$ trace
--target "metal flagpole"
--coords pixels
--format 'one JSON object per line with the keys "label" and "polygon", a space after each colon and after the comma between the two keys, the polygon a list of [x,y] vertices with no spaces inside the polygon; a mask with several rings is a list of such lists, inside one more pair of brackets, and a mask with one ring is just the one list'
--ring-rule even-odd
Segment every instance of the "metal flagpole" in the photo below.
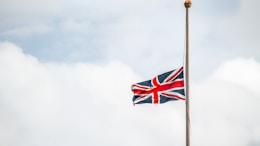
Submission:
{"label": "metal flagpole", "polygon": [[190,146],[190,123],[189,100],[189,8],[190,8],[192,4],[190,0],[186,0],[184,4],[184,5],[186,9],[186,57],[185,64],[186,62],[185,69],[185,77],[186,93],[186,124],[186,146]]}

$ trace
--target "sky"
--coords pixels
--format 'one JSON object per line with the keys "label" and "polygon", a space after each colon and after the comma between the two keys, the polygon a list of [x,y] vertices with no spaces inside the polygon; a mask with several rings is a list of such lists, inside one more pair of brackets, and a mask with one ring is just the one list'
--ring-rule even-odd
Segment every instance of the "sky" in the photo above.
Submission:
{"label": "sky", "polygon": [[[131,84],[150,79],[159,74],[182,66],[184,61],[185,35],[185,9],[181,0],[101,0],[97,1],[81,0],[68,1],[64,0],[0,0],[0,7],[0,146],[104,146],[159,146],[185,145],[185,101],[176,101],[158,105],[145,104],[133,106],[132,99]],[[260,141],[260,41],[260,22],[258,5],[260,1],[256,0],[210,0],[206,1],[194,0],[190,12],[190,105],[191,127],[191,146],[260,146]]]}

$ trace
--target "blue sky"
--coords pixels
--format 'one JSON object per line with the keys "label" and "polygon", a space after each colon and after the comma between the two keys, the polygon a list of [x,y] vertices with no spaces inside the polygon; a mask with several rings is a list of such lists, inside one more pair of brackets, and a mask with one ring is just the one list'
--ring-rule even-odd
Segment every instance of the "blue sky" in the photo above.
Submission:
{"label": "blue sky", "polygon": [[[133,83],[149,79],[158,74],[177,68],[183,64],[183,58],[185,39],[185,9],[183,5],[184,1],[176,0],[127,0],[123,1],[115,0],[86,1],[77,0],[73,1],[49,0],[1,0],[0,5],[0,109],[0,145],[10,146],[33,145],[119,145],[152,145],[184,145],[185,132],[184,101],[174,102],[156,106],[148,105],[132,106],[130,85]],[[260,28],[259,11],[258,7],[259,1],[255,0],[206,1],[196,0],[190,10],[190,40],[192,140],[192,145],[205,146],[213,142],[217,146],[228,146],[233,145],[240,146],[255,146],[260,144],[260,118],[256,116],[259,112],[260,94],[259,89],[260,77],[260,53],[259,49]]]}

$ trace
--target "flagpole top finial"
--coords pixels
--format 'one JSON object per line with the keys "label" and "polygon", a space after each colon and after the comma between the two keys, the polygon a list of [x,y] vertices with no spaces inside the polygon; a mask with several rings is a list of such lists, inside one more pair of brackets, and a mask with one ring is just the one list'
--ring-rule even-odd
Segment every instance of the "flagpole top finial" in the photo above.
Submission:
{"label": "flagpole top finial", "polygon": [[185,8],[190,8],[192,4],[190,0],[186,0],[184,4]]}

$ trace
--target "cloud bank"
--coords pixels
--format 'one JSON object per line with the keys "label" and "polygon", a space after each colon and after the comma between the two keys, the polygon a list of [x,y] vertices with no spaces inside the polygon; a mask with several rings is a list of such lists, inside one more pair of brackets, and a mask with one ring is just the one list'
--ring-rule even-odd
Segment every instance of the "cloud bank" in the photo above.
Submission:
{"label": "cloud bank", "polygon": [[192,103],[194,101],[192,111],[193,111],[194,127],[194,133],[199,134],[194,137],[195,145],[208,145],[209,143],[214,146],[221,145],[232,145],[241,146],[245,145],[252,146],[260,145],[260,137],[259,133],[260,119],[258,115],[259,113],[260,94],[259,89],[259,84],[260,64],[253,59],[237,58],[224,63],[209,77],[198,83],[194,83],[192,88],[193,94]]}
{"label": "cloud bank", "polygon": [[[68,146],[75,145],[115,145],[138,146],[149,145],[153,146],[162,145],[166,146],[175,145],[185,145],[185,127],[184,102],[172,102],[161,105],[139,105],[134,107],[131,102],[132,94],[129,89],[132,83],[143,80],[131,68],[119,61],[114,61],[104,64],[96,64],[83,62],[70,64],[60,63],[43,63],[31,55],[23,53],[21,48],[10,42],[0,42],[0,49],[0,129],[0,144],[6,146],[20,146],[47,145],[51,146],[62,145]],[[253,59],[237,58],[224,63],[210,76],[198,82],[192,82],[191,90],[192,144],[199,146],[215,145],[228,146],[232,145],[241,146],[255,146],[260,144],[260,125],[259,110],[260,98],[259,85],[260,63]]]}
{"label": "cloud bank", "polygon": [[[1,103],[0,114],[1,135],[0,144],[6,146],[27,145],[69,145],[130,145],[159,145],[160,139],[151,140],[151,137],[157,137],[162,134],[166,138],[165,145],[171,140],[171,136],[167,134],[167,130],[172,129],[170,133],[176,135],[184,130],[178,127],[183,123],[181,116],[178,112],[174,113],[167,112],[162,114],[154,108],[148,109],[143,109],[143,107],[134,108],[131,101],[132,94],[130,90],[131,83],[141,80],[129,67],[119,61],[115,61],[105,64],[96,64],[82,63],[68,64],[46,63],[39,62],[36,58],[28,54],[23,53],[22,49],[11,43],[7,42],[1,42],[0,47],[0,65],[1,69],[0,78],[0,99]],[[163,128],[150,128],[162,122],[166,119],[174,124]],[[167,118],[170,114],[173,118]],[[175,141],[181,143],[180,139]],[[165,112],[165,109],[160,110]]]}

